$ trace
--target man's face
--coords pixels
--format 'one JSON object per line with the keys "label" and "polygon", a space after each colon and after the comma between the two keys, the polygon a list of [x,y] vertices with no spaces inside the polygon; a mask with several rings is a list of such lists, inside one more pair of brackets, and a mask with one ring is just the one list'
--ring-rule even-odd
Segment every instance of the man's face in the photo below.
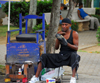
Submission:
{"label": "man's face", "polygon": [[67,23],[62,23],[62,31],[65,32],[68,30],[69,30],[69,29],[71,26],[71,24]]}
{"label": "man's face", "polygon": [[64,7],[62,6],[61,5],[60,10],[63,10]]}
{"label": "man's face", "polygon": [[82,8],[83,6],[84,5],[79,6]]}

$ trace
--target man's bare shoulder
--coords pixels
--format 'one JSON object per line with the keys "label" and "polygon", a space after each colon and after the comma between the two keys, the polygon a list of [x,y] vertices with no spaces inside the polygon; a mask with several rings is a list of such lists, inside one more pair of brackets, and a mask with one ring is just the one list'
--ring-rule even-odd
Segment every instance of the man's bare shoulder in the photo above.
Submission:
{"label": "man's bare shoulder", "polygon": [[74,38],[78,37],[78,32],[74,31],[73,32],[73,37],[76,37]]}

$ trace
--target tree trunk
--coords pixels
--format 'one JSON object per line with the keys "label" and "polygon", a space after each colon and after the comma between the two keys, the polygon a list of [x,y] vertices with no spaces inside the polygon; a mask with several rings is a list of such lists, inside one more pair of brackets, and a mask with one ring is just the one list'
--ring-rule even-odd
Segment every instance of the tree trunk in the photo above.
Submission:
{"label": "tree trunk", "polygon": [[[29,15],[36,15],[37,5],[37,0],[30,0],[30,6]],[[32,31],[32,26],[33,28],[36,24],[36,19],[29,19],[28,22],[28,32]]]}
{"label": "tree trunk", "polygon": [[71,21],[73,11],[76,5],[76,2],[72,0],[69,0],[69,8],[68,13],[66,17],[67,19],[68,17]]}
{"label": "tree trunk", "polygon": [[53,0],[52,8],[51,12],[51,16],[50,23],[49,30],[47,38],[46,47],[46,52],[49,53],[54,53],[55,51],[55,36],[57,32],[60,18],[60,8],[61,0]]}

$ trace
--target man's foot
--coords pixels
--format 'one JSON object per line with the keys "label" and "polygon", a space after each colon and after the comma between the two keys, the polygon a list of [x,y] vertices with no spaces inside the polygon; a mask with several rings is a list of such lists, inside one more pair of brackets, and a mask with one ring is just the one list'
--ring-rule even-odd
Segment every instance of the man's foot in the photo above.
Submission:
{"label": "man's foot", "polygon": [[35,83],[39,81],[39,78],[35,77],[35,74],[28,83]]}
{"label": "man's foot", "polygon": [[98,30],[96,29],[90,29],[88,30],[94,31]]}
{"label": "man's foot", "polygon": [[75,77],[71,77],[70,82],[71,83],[76,83],[76,78]]}

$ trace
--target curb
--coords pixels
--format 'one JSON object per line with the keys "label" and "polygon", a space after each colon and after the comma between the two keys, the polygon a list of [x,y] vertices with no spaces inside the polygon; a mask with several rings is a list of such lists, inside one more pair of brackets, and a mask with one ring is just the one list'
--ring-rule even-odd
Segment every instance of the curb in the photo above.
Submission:
{"label": "curb", "polygon": [[79,50],[81,50],[87,48],[94,46],[98,45],[97,44],[93,44],[93,45],[86,46],[84,47],[80,47]]}

